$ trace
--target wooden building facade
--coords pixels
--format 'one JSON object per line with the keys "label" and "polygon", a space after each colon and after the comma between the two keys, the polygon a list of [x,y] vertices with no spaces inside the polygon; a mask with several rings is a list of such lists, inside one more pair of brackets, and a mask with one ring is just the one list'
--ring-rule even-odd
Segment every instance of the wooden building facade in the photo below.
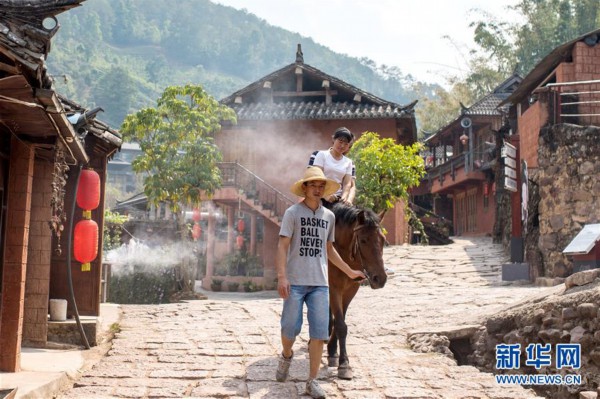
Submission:
{"label": "wooden building facade", "polygon": [[[52,80],[46,71],[45,60],[49,52],[51,39],[59,27],[56,15],[79,5],[84,0],[43,0],[21,3],[0,0],[0,149],[0,371],[15,372],[20,370],[21,345],[40,347],[46,346],[49,306],[49,298],[68,299],[70,315],[74,310],[68,287],[66,254],[70,246],[66,239],[71,220],[69,212],[74,201],[77,172],[80,168],[94,168],[104,182],[107,158],[121,145],[121,139],[117,132],[94,118],[98,110],[88,110],[58,95],[52,88]],[[73,262],[73,284],[76,288],[74,299],[81,315],[99,315],[101,252],[89,272],[82,272],[79,263]],[[100,206],[91,213],[101,231],[103,223],[103,183]],[[73,221],[81,220],[81,211],[77,211]],[[102,248],[102,234],[97,245]]]}

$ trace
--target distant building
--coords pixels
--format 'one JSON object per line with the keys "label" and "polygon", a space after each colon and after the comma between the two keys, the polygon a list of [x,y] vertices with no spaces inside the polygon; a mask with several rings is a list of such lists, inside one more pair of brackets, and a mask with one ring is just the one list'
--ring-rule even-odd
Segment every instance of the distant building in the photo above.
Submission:
{"label": "distant building", "polygon": [[[215,139],[224,156],[223,170],[224,186],[211,199],[227,216],[230,234],[224,242],[218,241],[208,246],[213,252],[208,252],[207,280],[202,282],[209,287],[213,262],[225,254],[235,252],[235,219],[246,218],[247,250],[264,260],[265,285],[273,285],[275,274],[273,262],[281,217],[286,208],[297,200],[289,191],[291,184],[301,176],[312,151],[331,147],[333,132],[343,125],[352,131],[357,139],[366,131],[376,132],[383,138],[392,138],[396,143],[408,145],[416,142],[415,102],[407,105],[400,105],[377,97],[305,63],[299,44],[295,62],[265,76],[220,101],[235,110],[238,121],[237,125],[225,125]],[[387,238],[391,244],[407,243],[409,232],[403,204],[399,204],[387,213],[383,224],[388,233]]]}
{"label": "distant building", "polygon": [[453,235],[462,236],[473,236],[492,235],[496,214],[496,196],[498,188],[496,182],[497,172],[496,168],[499,148],[497,141],[498,132],[506,120],[507,107],[499,108],[500,104],[510,96],[518,86],[522,78],[516,74],[511,76],[499,85],[490,93],[477,100],[474,104],[468,107],[464,106],[458,116],[452,121],[424,140],[424,144],[427,149],[424,155],[427,173],[420,186],[413,191],[413,195],[430,197],[430,205],[434,213],[453,222]]}
{"label": "distant building", "polygon": [[132,168],[131,163],[137,156],[141,154],[141,150],[139,144],[135,143],[123,143],[120,150],[114,154],[113,158],[108,162],[107,169],[107,183],[122,192],[129,193],[136,191],[136,175]]}

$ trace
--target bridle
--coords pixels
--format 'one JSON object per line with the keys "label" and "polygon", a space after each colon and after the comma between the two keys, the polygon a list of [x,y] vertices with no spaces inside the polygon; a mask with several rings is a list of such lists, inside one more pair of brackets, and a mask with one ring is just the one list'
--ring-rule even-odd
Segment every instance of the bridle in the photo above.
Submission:
{"label": "bridle", "polygon": [[[353,228],[353,234],[350,246],[352,247],[350,258],[353,262],[358,254],[360,262],[360,267],[365,275],[370,285],[371,283],[369,275],[363,263],[363,257],[360,248],[357,232],[367,226],[364,223]],[[379,231],[381,231],[379,226],[377,226]]]}

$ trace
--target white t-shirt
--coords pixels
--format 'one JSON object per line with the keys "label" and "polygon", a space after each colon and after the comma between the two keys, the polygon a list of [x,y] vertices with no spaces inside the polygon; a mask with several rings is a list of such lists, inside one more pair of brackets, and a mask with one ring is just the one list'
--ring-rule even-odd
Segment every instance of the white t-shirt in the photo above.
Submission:
{"label": "white t-shirt", "polygon": [[341,160],[336,160],[331,154],[329,150],[324,150],[322,151],[316,151],[312,153],[309,162],[309,166],[317,166],[322,168],[325,176],[335,181],[340,184],[340,189],[335,194],[339,196],[342,194],[342,189],[341,185],[345,175],[349,175],[354,178],[355,174],[353,162],[343,154]]}

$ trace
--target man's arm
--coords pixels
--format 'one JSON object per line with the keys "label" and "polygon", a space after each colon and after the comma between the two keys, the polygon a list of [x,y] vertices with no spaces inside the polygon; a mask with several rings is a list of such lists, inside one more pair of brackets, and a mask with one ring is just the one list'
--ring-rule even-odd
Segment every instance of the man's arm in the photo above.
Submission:
{"label": "man's arm", "polygon": [[343,260],[333,245],[333,242],[329,241],[327,243],[328,259],[351,279],[362,278],[360,279],[365,279],[366,277],[363,272],[351,269],[349,265]]}
{"label": "man's arm", "polygon": [[291,242],[291,237],[279,236],[279,237],[276,255],[276,267],[278,283],[278,292],[281,298],[285,299],[289,296],[290,290],[290,285],[288,280],[286,271],[287,259],[288,250]]}

